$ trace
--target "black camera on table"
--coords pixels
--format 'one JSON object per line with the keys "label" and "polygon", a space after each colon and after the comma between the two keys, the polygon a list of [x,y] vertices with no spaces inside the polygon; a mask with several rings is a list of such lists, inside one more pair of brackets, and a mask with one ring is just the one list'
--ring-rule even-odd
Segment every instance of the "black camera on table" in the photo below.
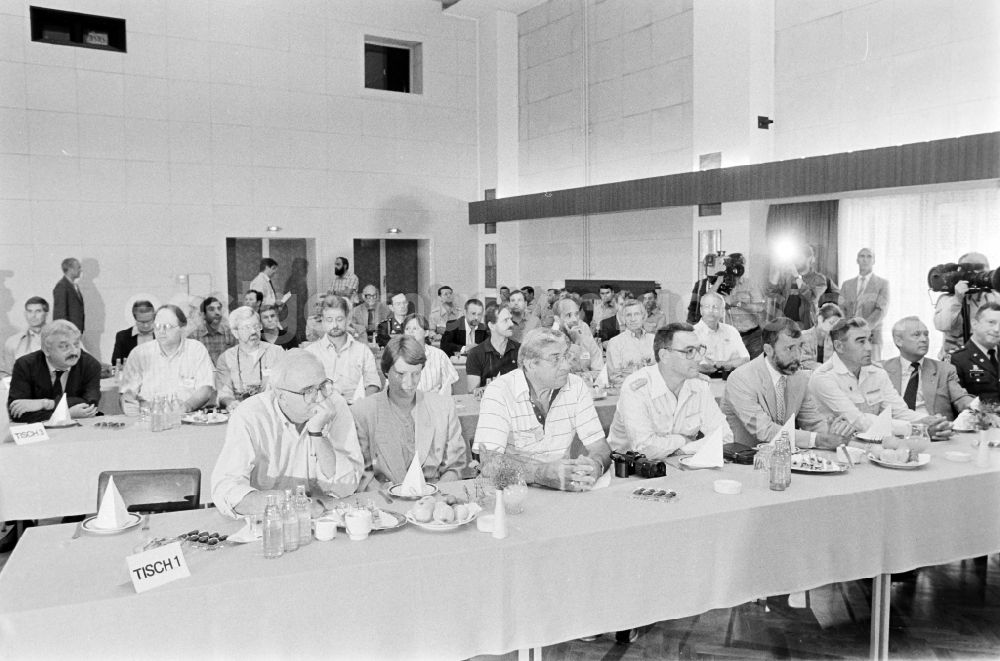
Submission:
{"label": "black camera on table", "polygon": [[966,281],[969,285],[969,292],[980,291],[1000,291],[1000,269],[988,270],[985,264],[973,263],[947,263],[932,267],[929,271],[927,278],[929,288],[933,291],[946,293],[954,295],[956,284],[961,281]]}
{"label": "black camera on table", "polygon": [[624,453],[613,451],[611,457],[614,463],[616,477],[626,478],[632,475],[638,475],[644,478],[662,477],[666,475],[666,462],[649,460],[644,454],[633,451],[628,451]]}

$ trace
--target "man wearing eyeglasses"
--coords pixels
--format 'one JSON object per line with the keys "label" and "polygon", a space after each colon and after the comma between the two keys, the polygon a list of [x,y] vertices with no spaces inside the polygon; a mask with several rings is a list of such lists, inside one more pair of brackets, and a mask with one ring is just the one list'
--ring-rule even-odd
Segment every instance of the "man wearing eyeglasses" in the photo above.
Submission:
{"label": "man wearing eyeglasses", "polygon": [[706,436],[723,427],[725,443],[731,441],[733,435],[711,392],[708,382],[699,377],[699,361],[706,352],[691,324],[674,322],[656,332],[653,348],[657,364],[636,371],[624,380],[619,401],[609,434],[609,445],[620,452],[635,450],[653,460],[661,460],[678,451],[691,454],[700,447],[699,434]]}
{"label": "man wearing eyeglasses", "polygon": [[235,518],[263,513],[266,495],[305,485],[312,500],[313,515],[320,515],[334,499],[353,493],[357,489],[364,464],[352,416],[345,401],[326,377],[322,365],[316,357],[303,350],[293,349],[282,355],[272,368],[270,389],[246,399],[232,415],[226,429],[226,439],[212,474],[212,497],[217,508],[225,515]]}
{"label": "man wearing eyeglasses", "polygon": [[587,385],[581,378],[570,373],[570,345],[565,335],[550,328],[537,328],[526,334],[518,355],[518,368],[497,378],[484,390],[473,450],[481,455],[493,452],[502,453],[523,463],[526,483],[569,491],[589,491],[611,465],[610,451]]}
{"label": "man wearing eyeglasses", "polygon": [[379,291],[374,285],[368,284],[362,291],[362,303],[354,307],[350,314],[349,321],[352,329],[363,329],[367,336],[366,339],[373,338],[380,323],[391,315],[391,309],[379,300]]}

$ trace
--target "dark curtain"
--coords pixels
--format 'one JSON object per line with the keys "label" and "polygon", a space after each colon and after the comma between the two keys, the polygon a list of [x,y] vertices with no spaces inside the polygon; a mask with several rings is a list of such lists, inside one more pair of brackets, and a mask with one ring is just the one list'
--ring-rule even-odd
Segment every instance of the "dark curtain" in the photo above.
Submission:
{"label": "dark curtain", "polygon": [[834,283],[839,282],[838,271],[838,200],[785,204],[773,204],[769,206],[766,230],[768,243],[775,236],[790,234],[813,247],[816,255],[815,270],[829,277]]}

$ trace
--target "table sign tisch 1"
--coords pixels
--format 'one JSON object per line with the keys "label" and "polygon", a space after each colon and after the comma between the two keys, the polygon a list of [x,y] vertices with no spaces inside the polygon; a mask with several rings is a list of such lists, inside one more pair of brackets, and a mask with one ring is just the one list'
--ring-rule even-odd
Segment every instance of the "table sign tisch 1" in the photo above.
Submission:
{"label": "table sign tisch 1", "polygon": [[186,562],[179,542],[174,542],[126,557],[129,570],[130,578],[137,593],[141,593],[179,579],[190,577],[190,572]]}

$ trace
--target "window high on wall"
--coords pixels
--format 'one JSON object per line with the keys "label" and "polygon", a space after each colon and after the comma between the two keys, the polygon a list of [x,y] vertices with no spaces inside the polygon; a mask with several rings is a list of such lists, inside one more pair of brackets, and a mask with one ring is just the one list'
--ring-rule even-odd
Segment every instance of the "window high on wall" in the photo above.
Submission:
{"label": "window high on wall", "polygon": [[422,94],[422,47],[420,43],[377,37],[366,34],[365,41],[365,88],[405,93]]}

